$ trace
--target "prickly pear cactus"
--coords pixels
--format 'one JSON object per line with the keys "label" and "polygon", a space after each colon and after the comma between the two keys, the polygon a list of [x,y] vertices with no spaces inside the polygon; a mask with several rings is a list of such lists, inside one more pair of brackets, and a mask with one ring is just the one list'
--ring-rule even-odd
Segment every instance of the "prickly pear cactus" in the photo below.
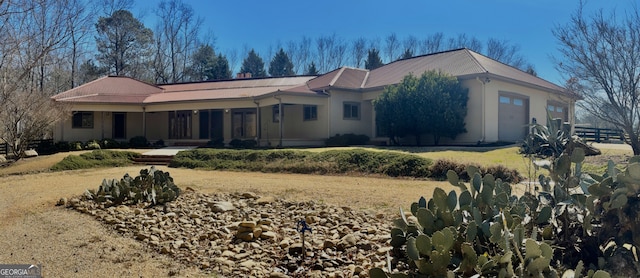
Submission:
{"label": "prickly pear cactus", "polygon": [[161,204],[175,200],[180,195],[180,190],[173,181],[173,179],[168,172],[164,172],[156,169],[153,166],[149,169],[142,169],[139,176],[133,178],[127,174],[119,181],[114,179],[109,181],[105,179],[99,187],[97,191],[89,190],[85,191],[85,198],[108,205],[131,204],[136,204],[146,202],[154,204]]}

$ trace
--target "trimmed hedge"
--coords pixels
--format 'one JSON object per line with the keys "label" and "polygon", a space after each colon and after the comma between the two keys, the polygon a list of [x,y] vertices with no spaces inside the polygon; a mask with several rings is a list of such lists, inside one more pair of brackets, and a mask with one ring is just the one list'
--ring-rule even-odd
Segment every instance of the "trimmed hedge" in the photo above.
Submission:
{"label": "trimmed hedge", "polygon": [[102,167],[115,167],[133,165],[133,158],[140,157],[139,153],[127,151],[94,150],[94,151],[78,155],[69,155],[62,160],[51,167],[51,171],[60,171],[67,170],[84,169]]}
{"label": "trimmed hedge", "polygon": [[454,170],[462,180],[469,182],[470,178],[466,172],[467,166],[471,165],[476,167],[479,169],[482,176],[489,174],[493,175],[496,179],[500,179],[505,182],[512,183],[518,183],[524,180],[524,179],[517,170],[508,168],[501,165],[497,165],[485,167],[477,164],[469,164],[456,162],[449,160],[441,160],[436,161],[430,169],[432,178],[439,180],[447,180],[447,170]]}
{"label": "trimmed hedge", "polygon": [[359,149],[349,150],[334,150],[317,153],[304,151],[280,150],[231,150],[197,149],[178,153],[171,163],[169,167],[204,168],[214,170],[231,170],[292,173],[315,174],[343,174],[347,173],[384,175],[395,177],[407,177],[426,178],[430,176],[429,168],[431,164],[431,160],[414,155],[391,152],[378,152]]}

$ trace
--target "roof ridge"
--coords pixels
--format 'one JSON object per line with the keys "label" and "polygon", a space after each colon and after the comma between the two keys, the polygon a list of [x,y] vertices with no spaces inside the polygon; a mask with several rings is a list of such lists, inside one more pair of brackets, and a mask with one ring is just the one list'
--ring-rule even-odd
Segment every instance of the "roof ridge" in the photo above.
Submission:
{"label": "roof ridge", "polygon": [[483,64],[473,55],[472,54],[471,52],[478,53],[467,48],[464,48],[465,52],[472,60],[477,66],[481,68],[484,73],[489,73],[489,72]]}
{"label": "roof ridge", "polygon": [[364,87],[367,82],[371,71],[370,70],[366,70],[366,73],[360,86],[360,88],[364,88]]}
{"label": "roof ridge", "polygon": [[346,67],[341,67],[339,70],[339,71],[336,75],[328,85],[331,86],[333,86],[337,81],[344,71]]}

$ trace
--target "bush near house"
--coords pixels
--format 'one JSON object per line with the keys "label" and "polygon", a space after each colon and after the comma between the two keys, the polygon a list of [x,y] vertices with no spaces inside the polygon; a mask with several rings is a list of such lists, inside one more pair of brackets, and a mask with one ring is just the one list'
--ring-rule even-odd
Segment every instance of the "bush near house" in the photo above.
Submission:
{"label": "bush near house", "polygon": [[349,150],[335,150],[316,153],[304,151],[280,150],[231,150],[197,149],[178,153],[171,163],[169,167],[204,168],[214,170],[232,170],[316,174],[367,174],[403,177],[428,178],[431,160],[413,155],[394,152],[378,152],[359,149]]}
{"label": "bush near house", "polygon": [[331,147],[351,146],[358,145],[364,145],[368,143],[370,138],[365,135],[358,135],[351,133],[347,134],[341,134],[343,135],[337,134],[325,140],[326,146]]}
{"label": "bush near house", "polygon": [[60,171],[67,170],[84,169],[102,167],[116,167],[132,165],[133,163],[133,158],[141,156],[141,154],[135,152],[125,151],[95,150],[94,151],[78,155],[70,155],[66,157],[61,161],[51,167],[51,171]]}
{"label": "bush near house", "polygon": [[484,167],[477,164],[466,164],[444,159],[440,159],[435,161],[435,162],[430,169],[432,178],[439,180],[447,180],[447,171],[452,170],[459,176],[461,180],[468,181],[471,179],[467,171],[468,167],[471,166],[477,168],[482,175],[492,174],[496,179],[500,179],[505,182],[512,183],[518,183],[524,180],[524,179],[517,170],[511,169],[501,165],[497,165]]}
{"label": "bush near house", "polygon": [[142,136],[134,136],[136,137],[132,137],[129,141],[129,147],[134,148],[145,148],[149,147],[150,144],[146,137]]}

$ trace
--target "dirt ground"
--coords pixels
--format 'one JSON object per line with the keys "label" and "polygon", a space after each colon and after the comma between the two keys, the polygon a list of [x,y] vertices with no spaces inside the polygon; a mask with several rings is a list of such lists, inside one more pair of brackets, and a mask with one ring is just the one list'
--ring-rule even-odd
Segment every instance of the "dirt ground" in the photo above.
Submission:
{"label": "dirt ground", "polygon": [[[126,173],[136,175],[143,166],[58,172],[40,172],[61,159],[67,154],[59,154],[55,156],[33,158],[0,170],[0,240],[0,264],[42,264],[44,277],[211,277],[216,275],[204,273],[197,269],[186,268],[167,257],[147,249],[141,242],[120,236],[90,217],[55,205],[58,199],[78,195],[88,188],[96,189],[104,178],[120,178]],[[203,193],[251,191],[264,196],[269,195],[295,201],[312,200],[359,209],[396,213],[399,206],[407,207],[422,195],[430,196],[435,186],[451,189],[449,183],[400,179],[359,177],[227,172],[178,169],[159,167],[163,170],[169,171],[178,185],[184,188],[190,187]]]}

